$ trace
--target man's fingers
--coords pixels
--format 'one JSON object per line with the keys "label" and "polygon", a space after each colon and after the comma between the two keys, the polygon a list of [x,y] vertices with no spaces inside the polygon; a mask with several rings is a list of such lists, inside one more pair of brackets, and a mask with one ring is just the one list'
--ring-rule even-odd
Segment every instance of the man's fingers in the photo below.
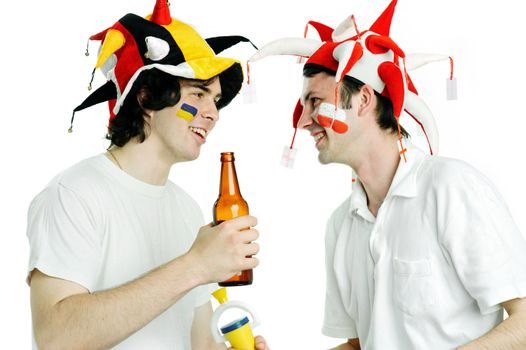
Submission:
{"label": "man's fingers", "polygon": [[253,227],[257,225],[257,218],[253,216],[247,215],[231,219],[226,221],[221,224],[234,229],[240,230],[244,228]]}
{"label": "man's fingers", "polygon": [[259,238],[259,231],[258,231],[255,229],[247,229],[249,230],[244,230],[240,232],[239,233],[239,240],[244,243],[249,243]]}
{"label": "man's fingers", "polygon": [[245,247],[244,248],[244,255],[246,256],[250,256],[255,255],[259,252],[260,246],[259,248],[259,244],[255,243],[250,243],[245,245],[247,246]]}
{"label": "man's fingers", "polygon": [[266,343],[265,339],[261,336],[256,336],[255,339],[255,346],[256,350],[269,350],[266,344]]}
{"label": "man's fingers", "polygon": [[242,269],[243,270],[253,269],[259,265],[259,259],[255,257],[248,257],[244,259]]}

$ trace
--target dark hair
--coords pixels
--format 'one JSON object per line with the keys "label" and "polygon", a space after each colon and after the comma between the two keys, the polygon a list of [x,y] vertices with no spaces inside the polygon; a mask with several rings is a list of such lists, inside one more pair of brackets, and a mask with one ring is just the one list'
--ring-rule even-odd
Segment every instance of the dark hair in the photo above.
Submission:
{"label": "dark hair", "polygon": [[[177,104],[181,97],[181,87],[180,82],[187,79],[171,75],[155,68],[141,72],[134,83],[123,104],[108,129],[107,139],[111,141],[111,145],[122,147],[132,139],[136,137],[138,141],[142,143],[146,138],[147,134],[145,130],[147,126],[145,119],[147,115],[145,110],[153,110],[157,111]],[[211,84],[218,76],[202,82],[205,86]]]}
{"label": "dark hair", "polygon": [[179,78],[154,68],[141,72],[137,78],[120,109],[108,129],[107,139],[111,141],[111,145],[115,145],[121,147],[128,143],[130,139],[137,137],[139,142],[143,142],[146,138],[145,125],[146,127],[145,117],[147,116],[144,109],[155,110],[160,110],[166,107],[176,105],[180,98],[180,89]]}
{"label": "dark hair", "polygon": [[[398,124],[393,112],[393,108],[392,103],[389,99],[374,91],[378,101],[376,107],[377,118],[376,120],[379,127],[384,130],[390,130],[393,134],[398,134]],[[351,97],[355,94],[359,92],[364,83],[359,80],[349,76],[345,75],[343,79],[343,83],[340,92],[340,102],[344,108],[351,108]],[[303,75],[306,77],[311,77],[322,72],[335,77],[335,72],[325,67],[314,64],[305,64],[303,71]],[[400,132],[403,137],[409,137],[409,133],[400,125]]]}

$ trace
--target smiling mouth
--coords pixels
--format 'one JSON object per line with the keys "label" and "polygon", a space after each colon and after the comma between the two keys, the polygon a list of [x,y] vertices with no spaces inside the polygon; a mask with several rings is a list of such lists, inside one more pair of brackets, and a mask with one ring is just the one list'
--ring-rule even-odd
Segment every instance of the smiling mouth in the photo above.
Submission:
{"label": "smiling mouth", "polygon": [[205,129],[200,128],[190,126],[192,127],[189,127],[190,130],[204,139],[206,139],[206,137],[208,133]]}
{"label": "smiling mouth", "polygon": [[313,136],[314,140],[316,144],[323,138],[327,135],[326,134],[325,132],[320,132],[314,135]]}

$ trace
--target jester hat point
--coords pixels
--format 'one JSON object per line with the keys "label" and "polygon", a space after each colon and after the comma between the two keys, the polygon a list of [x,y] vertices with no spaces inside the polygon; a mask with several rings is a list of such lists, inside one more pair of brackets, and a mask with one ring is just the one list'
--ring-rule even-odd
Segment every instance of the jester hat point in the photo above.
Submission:
{"label": "jester hat point", "polygon": [[171,17],[167,0],[157,0],[153,12],[144,18],[131,13],[124,16],[113,25],[99,33],[91,36],[90,40],[102,41],[99,53],[91,79],[99,67],[108,81],[92,93],[74,110],[71,123],[76,112],[99,103],[107,101],[110,107],[110,124],[129,94],[135,81],[142,71],[154,68],[174,76],[190,79],[207,80],[219,75],[223,95],[218,103],[218,109],[228,105],[241,89],[243,78],[242,66],[238,60],[215,55],[241,42],[249,42],[255,47],[247,38],[240,36],[225,36],[203,39],[190,25]]}
{"label": "jester hat point", "polygon": [[[390,99],[395,117],[398,122],[401,114],[404,109],[421,127],[427,139],[431,154],[438,153],[438,133],[434,119],[429,109],[420,97],[407,72],[412,69],[417,68],[430,62],[449,59],[449,56],[434,54],[419,54],[406,56],[402,50],[389,36],[391,23],[397,0],[392,0],[388,6],[368,30],[359,32],[353,16],[349,16],[335,29],[315,21],[309,21],[305,30],[305,36],[309,25],[315,28],[320,37],[321,41],[304,38],[284,38],[273,41],[264,46],[248,60],[252,62],[271,55],[293,55],[309,58],[304,65],[314,65],[321,66],[335,73],[335,79],[338,84],[337,90],[344,76],[356,79],[370,86],[378,93]],[[298,100],[293,115],[293,126],[296,130],[303,108]],[[336,107],[339,101],[335,101]]]}

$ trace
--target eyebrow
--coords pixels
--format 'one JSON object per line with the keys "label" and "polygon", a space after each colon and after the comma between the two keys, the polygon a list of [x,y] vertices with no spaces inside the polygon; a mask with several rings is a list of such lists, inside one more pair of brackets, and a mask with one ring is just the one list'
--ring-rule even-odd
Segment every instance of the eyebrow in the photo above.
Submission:
{"label": "eyebrow", "polygon": [[[190,83],[189,81],[189,86],[192,87],[200,89],[209,94],[211,94],[211,91],[209,87],[202,82],[192,81]],[[222,94],[220,93],[215,96],[217,98],[221,98],[222,96]]]}

